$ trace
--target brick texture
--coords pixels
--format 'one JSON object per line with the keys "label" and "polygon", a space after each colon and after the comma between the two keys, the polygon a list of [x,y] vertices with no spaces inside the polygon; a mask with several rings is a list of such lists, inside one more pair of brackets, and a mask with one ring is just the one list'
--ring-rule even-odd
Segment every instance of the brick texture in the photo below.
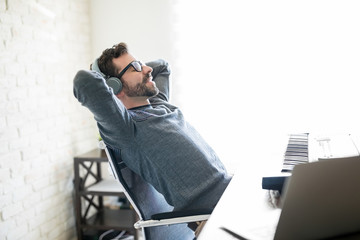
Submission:
{"label": "brick texture", "polygon": [[97,132],[94,120],[88,111],[79,104],[73,96],[72,87],[73,77],[79,69],[87,69],[91,61],[90,4],[89,0],[57,0],[53,1],[37,0],[0,0],[0,158],[0,239],[8,240],[25,239],[35,239],[67,240],[75,238],[75,224],[72,195],[73,187],[73,157],[96,147]]}

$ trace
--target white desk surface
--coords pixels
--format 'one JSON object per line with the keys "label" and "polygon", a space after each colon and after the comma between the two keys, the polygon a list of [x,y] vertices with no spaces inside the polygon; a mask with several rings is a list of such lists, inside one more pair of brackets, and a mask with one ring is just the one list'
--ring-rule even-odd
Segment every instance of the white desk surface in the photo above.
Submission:
{"label": "white desk surface", "polygon": [[[225,227],[237,233],[242,233],[243,226],[250,226],[261,225],[260,221],[264,220],[265,217],[273,218],[277,221],[280,211],[272,205],[269,196],[269,191],[262,189],[262,177],[270,173],[280,173],[282,165],[283,157],[287,144],[287,137],[276,143],[271,143],[269,147],[263,151],[259,150],[256,154],[250,156],[246,156],[246,159],[238,159],[241,163],[233,178],[213,212],[210,218],[198,238],[198,240],[225,240],[236,239],[220,228]],[[360,143],[360,138],[357,138],[358,141],[355,143]]]}
{"label": "white desk surface", "polygon": [[262,189],[261,185],[262,177],[258,177],[242,176],[240,172],[235,174],[232,180],[218,204],[214,210],[210,218],[201,233],[198,239],[201,240],[219,240],[217,239],[225,240],[236,239],[221,229],[222,226],[241,234],[243,226],[256,226],[259,221],[264,220],[264,216],[277,218],[279,214],[279,210],[273,207],[268,195],[269,191]]}
{"label": "white desk surface", "polygon": [[[274,143],[267,142],[266,147],[260,149],[254,154],[249,154],[240,158],[238,168],[231,181],[213,212],[210,218],[198,238],[198,240],[229,240],[236,239],[220,228],[225,227],[236,232],[242,232],[242,226],[256,226],[259,221],[271,215],[279,216],[279,210],[272,205],[269,196],[269,191],[262,189],[262,177],[268,174],[275,173],[280,173],[282,166],[284,153],[288,142],[288,136],[280,138]],[[252,222],[255,224],[250,224]]]}

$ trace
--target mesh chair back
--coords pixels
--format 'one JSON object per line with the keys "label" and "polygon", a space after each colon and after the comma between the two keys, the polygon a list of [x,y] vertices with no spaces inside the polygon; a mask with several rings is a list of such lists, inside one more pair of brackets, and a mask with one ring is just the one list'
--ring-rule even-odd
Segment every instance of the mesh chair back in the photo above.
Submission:
{"label": "mesh chair back", "polygon": [[[129,200],[138,214],[140,219],[145,220],[151,219],[152,215],[159,213],[172,211],[173,207],[168,204],[162,194],[161,194],[151,185],[143,180],[140,176],[135,173],[124,164],[121,159],[121,151],[117,149],[113,149],[109,147],[106,147],[108,157],[112,164],[111,163],[115,175],[127,193],[126,194]],[[144,230],[146,240],[192,240],[195,236],[193,231],[187,227],[187,224],[176,224],[167,226],[146,227]]]}

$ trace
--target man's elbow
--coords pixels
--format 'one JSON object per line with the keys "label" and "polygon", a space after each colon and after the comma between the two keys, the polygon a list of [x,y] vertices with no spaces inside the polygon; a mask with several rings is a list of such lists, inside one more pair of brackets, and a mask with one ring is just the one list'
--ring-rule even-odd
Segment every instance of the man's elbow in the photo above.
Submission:
{"label": "man's elbow", "polygon": [[96,82],[100,82],[102,79],[101,75],[95,72],[86,70],[79,70],[75,76],[73,80],[73,92],[75,97],[81,102],[81,101],[80,97],[82,93],[85,93],[90,85],[95,85]]}

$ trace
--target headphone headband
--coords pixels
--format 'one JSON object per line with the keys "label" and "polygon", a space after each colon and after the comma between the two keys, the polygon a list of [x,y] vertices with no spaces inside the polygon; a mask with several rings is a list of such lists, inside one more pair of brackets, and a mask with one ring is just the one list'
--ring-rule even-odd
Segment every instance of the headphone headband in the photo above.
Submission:
{"label": "headphone headband", "polygon": [[93,63],[91,67],[91,70],[95,71],[101,74],[104,78],[106,77],[105,74],[102,73],[98,65],[98,57]]}

